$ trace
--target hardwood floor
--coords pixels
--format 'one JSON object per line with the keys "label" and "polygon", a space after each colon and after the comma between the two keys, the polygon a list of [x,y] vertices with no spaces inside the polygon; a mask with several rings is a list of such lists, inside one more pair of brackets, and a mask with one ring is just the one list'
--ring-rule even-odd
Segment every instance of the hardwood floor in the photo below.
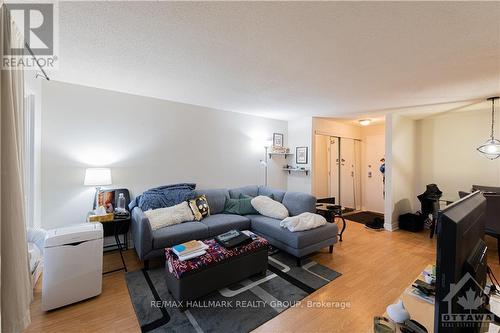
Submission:
{"label": "hardwood floor", "polygon": [[[255,332],[366,332],[372,324],[373,316],[382,314],[388,304],[393,302],[427,264],[435,261],[435,240],[428,239],[428,232],[414,233],[400,231],[392,232],[367,230],[360,223],[349,222],[344,235],[344,241],[335,245],[333,255],[328,253],[328,247],[314,255],[313,259],[342,273],[340,277],[304,299],[303,304],[309,301],[342,301],[350,303],[350,307],[343,309],[321,308],[290,308],[255,330]],[[41,282],[37,284],[33,303],[31,307],[32,321],[26,332],[140,332],[124,279],[124,271],[103,276],[103,293],[95,298],[46,313],[40,309],[41,297]],[[496,252],[496,240],[487,236],[489,263],[496,275],[500,277],[500,268],[498,256]],[[141,265],[132,249],[124,253],[130,271],[140,269]],[[104,255],[104,270],[119,266],[119,255],[114,253]]]}

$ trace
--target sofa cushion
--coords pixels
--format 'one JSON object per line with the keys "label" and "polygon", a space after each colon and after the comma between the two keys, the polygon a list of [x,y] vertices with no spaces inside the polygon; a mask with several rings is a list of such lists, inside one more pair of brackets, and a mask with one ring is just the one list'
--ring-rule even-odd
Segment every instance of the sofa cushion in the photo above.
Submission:
{"label": "sofa cushion", "polygon": [[224,210],[226,200],[229,199],[229,193],[227,189],[209,189],[205,190],[195,190],[196,196],[205,195],[207,199],[210,210],[210,214],[218,214],[223,212]]}
{"label": "sofa cushion", "polygon": [[299,192],[286,192],[283,198],[282,202],[288,210],[290,216],[295,216],[305,212],[315,213],[316,209],[315,204],[316,206],[316,198],[310,194]]}
{"label": "sofa cushion", "polygon": [[195,239],[197,240],[204,239],[209,237],[208,231],[208,227],[204,224],[200,222],[187,222],[179,224],[166,227],[156,230],[152,232],[153,244],[153,249],[159,249],[169,247],[191,240]]}
{"label": "sofa cushion", "polygon": [[245,215],[254,214],[258,214],[258,213],[252,205],[251,202],[252,198],[250,197],[246,197],[248,198],[232,199],[227,199],[226,202],[225,206],[224,213],[228,214]]}
{"label": "sofa cushion", "polygon": [[324,240],[336,237],[338,233],[338,228],[336,224],[328,223],[315,229],[303,231],[293,232],[280,227],[280,220],[275,219],[259,215],[250,215],[246,216],[251,220],[251,230],[264,237],[269,236],[286,244],[291,247],[299,249],[318,243]]}
{"label": "sofa cushion", "polygon": [[209,236],[207,237],[213,237],[233,229],[240,230],[248,230],[250,227],[250,220],[243,216],[231,214],[217,214],[215,215],[211,215],[202,220],[200,223],[207,225]]}
{"label": "sofa cushion", "polygon": [[174,206],[168,207],[145,211],[144,213],[148,219],[152,230],[157,230],[161,228],[177,224],[188,221],[193,221],[194,217],[192,212],[189,206],[187,201],[186,201]]}
{"label": "sofa cushion", "polygon": [[272,194],[273,196],[272,198],[276,201],[280,202],[280,204],[283,200],[284,196],[286,192],[281,190],[275,189],[269,187],[263,186],[259,186],[258,193],[258,195],[269,196]]}
{"label": "sofa cushion", "polygon": [[256,185],[249,185],[251,186],[247,186],[233,189],[229,189],[229,194],[231,199],[236,199],[240,198],[240,195],[245,195],[249,196],[254,197],[258,196],[258,186]]}

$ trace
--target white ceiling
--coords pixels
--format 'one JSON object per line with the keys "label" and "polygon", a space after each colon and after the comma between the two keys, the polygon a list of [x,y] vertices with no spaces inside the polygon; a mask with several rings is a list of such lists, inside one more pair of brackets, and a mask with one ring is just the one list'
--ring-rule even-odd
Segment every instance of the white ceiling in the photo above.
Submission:
{"label": "white ceiling", "polygon": [[204,2],[62,2],[59,7],[60,41],[59,71],[50,72],[51,79],[232,111],[289,120],[301,116],[357,116],[422,105],[427,112],[436,105],[481,98],[500,92],[500,2],[386,2]]}

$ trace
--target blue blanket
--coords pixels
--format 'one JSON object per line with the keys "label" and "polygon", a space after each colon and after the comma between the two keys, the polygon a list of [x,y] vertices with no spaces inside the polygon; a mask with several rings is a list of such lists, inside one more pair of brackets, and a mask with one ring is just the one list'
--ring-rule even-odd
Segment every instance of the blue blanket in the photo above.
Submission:
{"label": "blue blanket", "polygon": [[195,197],[194,190],[196,188],[196,184],[188,183],[181,183],[179,184],[167,185],[150,189],[135,198],[129,205],[129,209],[131,210],[135,207],[139,207],[144,211],[173,206],[187,200],[193,199]]}

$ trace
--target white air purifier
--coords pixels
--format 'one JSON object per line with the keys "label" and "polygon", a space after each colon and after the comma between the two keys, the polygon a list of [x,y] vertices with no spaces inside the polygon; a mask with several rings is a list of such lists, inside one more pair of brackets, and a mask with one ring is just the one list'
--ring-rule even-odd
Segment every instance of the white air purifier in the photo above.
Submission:
{"label": "white air purifier", "polygon": [[46,235],[44,249],[44,267],[42,285],[42,310],[47,311],[99,295],[102,290],[102,267],[103,245],[103,229],[101,223],[85,223],[68,227],[49,230]]}

